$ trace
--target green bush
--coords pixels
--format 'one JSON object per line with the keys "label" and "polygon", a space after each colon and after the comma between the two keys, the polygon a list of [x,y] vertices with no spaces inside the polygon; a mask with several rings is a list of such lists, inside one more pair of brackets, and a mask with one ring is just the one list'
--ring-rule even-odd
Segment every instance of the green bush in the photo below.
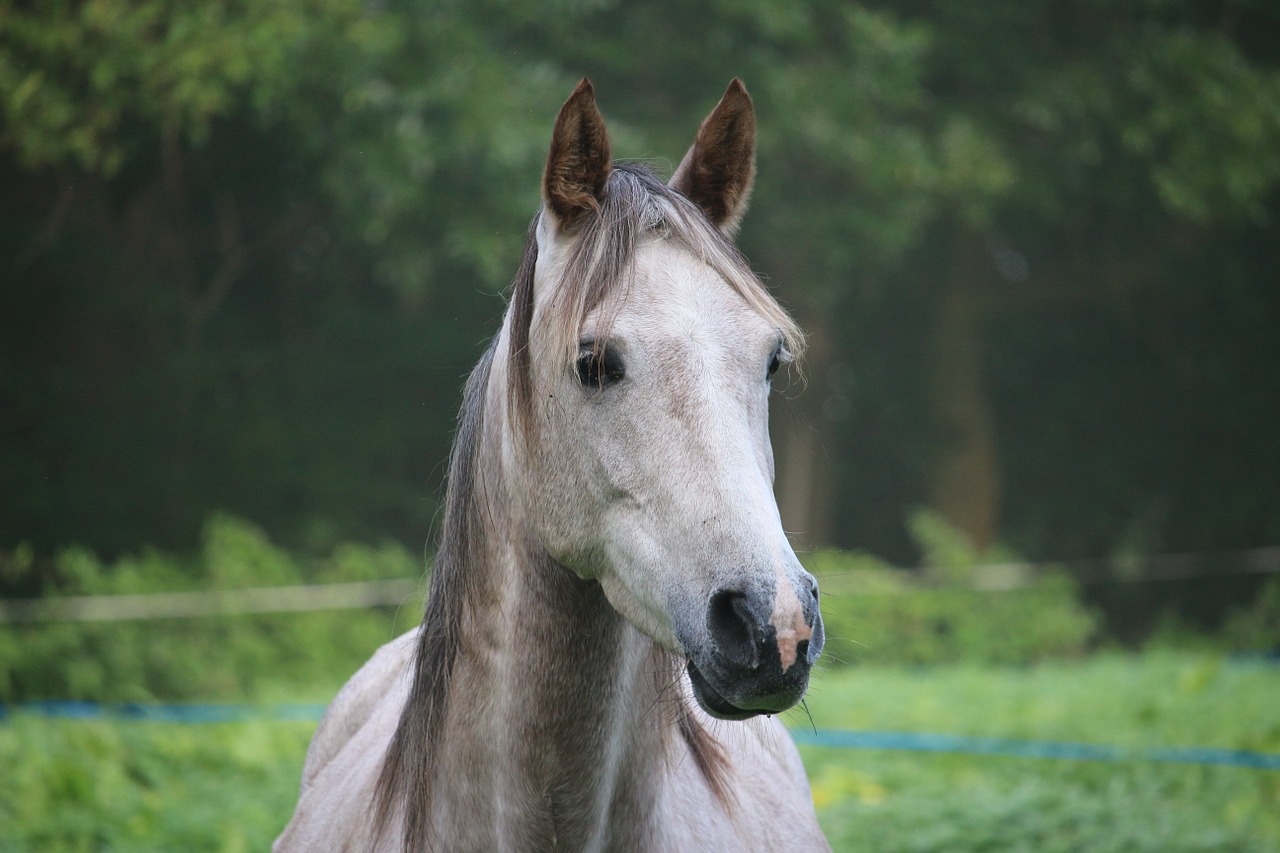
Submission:
{"label": "green bush", "polygon": [[1229,613],[1223,632],[1225,640],[1231,650],[1254,652],[1271,652],[1280,651],[1280,578],[1272,578],[1262,586],[1256,599],[1249,605],[1235,609]]}
{"label": "green bush", "polygon": [[188,725],[46,719],[16,714],[0,727],[0,843],[0,850],[78,853],[82,851],[128,851],[138,853],[169,851],[214,851],[232,853],[267,850],[296,803],[300,768],[315,725],[308,723],[254,721],[230,724]]}
{"label": "green bush", "polygon": [[[254,615],[224,615],[150,620],[13,624],[0,627],[0,702],[57,699],[130,702],[284,696],[324,699],[381,644],[417,622],[420,601],[416,597],[397,607]],[[327,560],[302,561],[274,546],[261,530],[241,520],[216,515],[206,525],[200,554],[188,561],[154,551],[105,564],[84,549],[68,549],[56,556],[57,580],[46,585],[45,596],[96,595],[236,589],[422,576],[421,563],[397,545],[340,545]],[[30,561],[19,554],[6,562],[11,572],[30,570]]]}
{"label": "green bush", "polygon": [[827,638],[826,660],[835,665],[863,662],[921,664],[972,662],[1019,664],[1083,651],[1095,628],[1095,619],[1078,601],[1074,584],[1063,574],[1047,574],[1019,587],[996,590],[953,585],[928,585],[904,570],[892,568],[863,555],[818,551],[805,561],[818,577],[823,591],[822,608]]}
{"label": "green bush", "polygon": [[823,592],[822,609],[827,638],[826,660],[834,666],[862,662],[921,664],[960,662],[1017,664],[1082,652],[1096,629],[1096,618],[1080,604],[1075,583],[1063,572],[1033,572],[1001,551],[976,552],[935,516],[922,512],[912,519],[911,527],[923,550],[928,570],[910,571],[895,568],[867,554],[831,551],[814,552],[803,558],[807,566],[818,578]]}
{"label": "green bush", "polygon": [[1145,638],[1141,648],[1148,651],[1190,651],[1209,654],[1273,655],[1280,652],[1280,578],[1271,578],[1260,585],[1252,601],[1228,608],[1220,629],[1207,629],[1172,609],[1167,609],[1160,613],[1151,632]]}

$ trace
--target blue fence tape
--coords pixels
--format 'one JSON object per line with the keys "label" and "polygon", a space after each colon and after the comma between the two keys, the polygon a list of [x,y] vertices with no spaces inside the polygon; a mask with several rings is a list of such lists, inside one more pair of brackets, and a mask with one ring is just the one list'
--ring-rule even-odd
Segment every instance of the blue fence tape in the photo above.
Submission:
{"label": "blue fence tape", "polygon": [[0,706],[0,722],[18,713],[37,716],[84,720],[111,720],[198,724],[253,721],[318,722],[327,705],[303,703],[263,705],[211,704],[168,704],[134,703],[105,704],[91,702],[45,701]]}
{"label": "blue fence tape", "polygon": [[1237,750],[1190,747],[1129,748],[1100,744],[1002,739],[925,733],[830,730],[792,730],[793,738],[800,744],[833,748],[890,750],[1032,758],[1104,761],[1150,761],[1168,763],[1229,766],[1280,771],[1280,754]]}
{"label": "blue fence tape", "polygon": [[[1129,748],[1100,744],[1002,739],[928,733],[795,729],[791,733],[798,744],[843,749],[863,749],[1116,762],[1135,761],[1225,766],[1280,771],[1280,754],[1226,749],[1187,747]],[[0,722],[15,714],[83,720],[112,720],[192,724],[258,721],[292,722],[317,722],[327,706],[307,703],[262,705],[212,704],[104,704],[88,702],[47,701],[0,706]]]}

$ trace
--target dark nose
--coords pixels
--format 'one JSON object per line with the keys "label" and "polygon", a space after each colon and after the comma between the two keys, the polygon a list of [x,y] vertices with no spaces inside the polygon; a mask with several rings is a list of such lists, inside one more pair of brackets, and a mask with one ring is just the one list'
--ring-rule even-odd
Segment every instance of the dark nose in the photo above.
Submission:
{"label": "dark nose", "polygon": [[792,707],[805,692],[811,668],[822,648],[823,635],[815,582],[806,573],[800,583],[776,590],[726,587],[712,593],[707,604],[705,641],[691,652],[688,667],[695,695],[705,711],[724,719],[742,719],[761,713],[777,713]]}
{"label": "dark nose", "polygon": [[793,664],[802,662],[806,670],[820,654],[824,639],[818,604],[817,582],[806,574],[800,589],[792,600],[800,609],[785,614],[780,625],[772,624],[775,617],[773,596],[766,597],[735,589],[722,589],[712,594],[707,611],[708,635],[717,654],[719,667],[738,675],[759,674],[766,670],[789,670]]}

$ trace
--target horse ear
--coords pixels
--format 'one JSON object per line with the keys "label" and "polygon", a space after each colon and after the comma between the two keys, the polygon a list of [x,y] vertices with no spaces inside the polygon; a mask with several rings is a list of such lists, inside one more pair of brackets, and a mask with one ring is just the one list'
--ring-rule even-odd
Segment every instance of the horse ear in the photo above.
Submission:
{"label": "horse ear", "polygon": [[596,106],[593,86],[585,77],[562,106],[555,124],[543,179],[543,200],[562,230],[571,226],[582,214],[599,206],[611,168],[610,144],[603,118]]}
{"label": "horse ear", "polygon": [[753,102],[739,78],[734,78],[721,100],[703,122],[695,140],[670,180],[670,186],[697,204],[711,220],[727,233],[735,233],[746,210],[755,174],[755,148],[756,122]]}

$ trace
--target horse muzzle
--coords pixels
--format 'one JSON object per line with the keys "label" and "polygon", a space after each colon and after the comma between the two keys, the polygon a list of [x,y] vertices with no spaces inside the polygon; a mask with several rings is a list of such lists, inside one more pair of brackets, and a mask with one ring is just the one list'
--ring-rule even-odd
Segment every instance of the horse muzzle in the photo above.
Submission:
{"label": "horse muzzle", "polygon": [[766,596],[747,590],[724,588],[711,594],[705,616],[706,642],[696,645],[688,655],[688,670],[695,697],[703,709],[716,718],[736,720],[785,711],[799,702],[807,687],[812,666],[821,653],[824,639],[816,582],[806,572],[802,575],[803,594],[793,593],[786,604],[779,603],[775,595]]}

